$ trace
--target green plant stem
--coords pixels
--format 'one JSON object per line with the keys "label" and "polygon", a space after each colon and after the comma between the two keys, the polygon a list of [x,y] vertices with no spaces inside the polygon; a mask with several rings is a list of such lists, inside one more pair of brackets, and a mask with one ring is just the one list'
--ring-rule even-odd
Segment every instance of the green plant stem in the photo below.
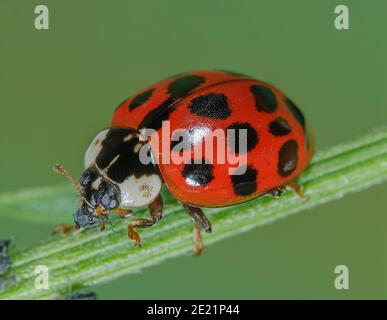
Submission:
{"label": "green plant stem", "polygon": [[[125,274],[135,272],[169,258],[191,253],[193,248],[192,233],[192,223],[177,202],[166,195],[165,216],[159,224],[151,228],[139,230],[143,244],[142,248],[136,248],[126,238],[126,223],[118,219],[114,220],[108,230],[101,232],[94,230],[74,234],[64,238],[55,238],[36,246],[16,252],[12,256],[14,263],[12,271],[16,278],[15,283],[0,295],[0,298],[13,299],[49,299],[66,292],[69,283],[88,286],[109,281]],[[233,207],[205,210],[213,225],[213,233],[204,235],[204,244],[208,245],[225,238],[233,236],[289,215],[341,197],[347,193],[361,190],[387,180],[387,128],[383,128],[353,142],[337,146],[316,155],[311,165],[302,174],[299,179],[309,200],[304,203],[291,192],[287,192],[279,199],[264,197]],[[60,203],[64,207],[75,208],[75,197],[71,198],[69,188],[57,187],[21,193],[0,198],[0,211],[7,207],[29,199],[33,204],[45,200],[46,206],[53,203]],[[49,267],[50,290],[34,289],[35,269],[39,264]],[[138,213],[143,215],[147,213],[143,210]]]}

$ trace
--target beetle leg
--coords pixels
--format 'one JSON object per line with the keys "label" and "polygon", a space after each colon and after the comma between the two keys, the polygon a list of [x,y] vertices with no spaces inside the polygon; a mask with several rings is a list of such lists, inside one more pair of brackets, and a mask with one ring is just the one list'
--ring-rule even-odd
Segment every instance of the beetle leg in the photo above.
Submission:
{"label": "beetle leg", "polygon": [[62,224],[58,226],[57,226],[52,229],[52,235],[67,235],[74,231],[74,225],[70,224]]}
{"label": "beetle leg", "polygon": [[105,218],[106,217],[102,216],[100,218],[100,231],[104,231],[106,227],[106,223]]}
{"label": "beetle leg", "polygon": [[291,182],[287,184],[287,187],[295,193],[299,198],[302,202],[305,202],[309,199],[305,195],[302,190],[302,186],[296,182]]}
{"label": "beetle leg", "polygon": [[268,196],[269,195],[272,197],[277,198],[281,197],[284,192],[285,192],[286,188],[287,187],[281,186],[277,188],[275,188],[273,189],[268,192]]}
{"label": "beetle leg", "polygon": [[162,217],[163,205],[163,201],[160,195],[148,206],[150,213],[151,219],[139,219],[131,221],[128,224],[128,238],[134,241],[137,246],[141,246],[141,241],[140,237],[134,228],[144,228],[149,227],[160,221]]}
{"label": "beetle leg", "polygon": [[183,203],[183,207],[187,210],[188,214],[190,215],[194,222],[198,224],[202,230],[209,233],[213,230],[211,230],[211,225],[208,219],[200,208],[191,206],[188,205]]}
{"label": "beetle leg", "polygon": [[99,207],[98,207],[95,214],[96,214],[100,222],[100,231],[104,231],[106,227],[105,223],[105,219],[103,215],[104,214],[103,210]]}
{"label": "beetle leg", "polygon": [[194,223],[194,241],[195,245],[194,250],[194,254],[195,256],[199,256],[202,253],[203,249],[203,243],[201,233],[201,227],[196,223]]}
{"label": "beetle leg", "polygon": [[201,209],[197,207],[193,207],[183,203],[183,206],[191,217],[194,222],[194,240],[195,244],[194,255],[198,256],[199,255],[200,255],[203,249],[203,244],[201,234],[201,230],[203,230],[208,233],[212,231],[210,222]]}
{"label": "beetle leg", "polygon": [[124,218],[129,216],[133,214],[134,213],[130,210],[123,209],[119,208],[111,210],[102,210],[99,206],[96,211],[96,214],[99,218],[101,224],[100,231],[101,231],[105,230],[106,226],[105,215],[108,215],[114,213],[119,214],[121,218]]}
{"label": "beetle leg", "polygon": [[104,215],[110,214],[113,213],[119,214],[121,218],[125,218],[133,214],[132,210],[122,209],[118,208],[118,209],[109,210],[101,211],[101,214]]}

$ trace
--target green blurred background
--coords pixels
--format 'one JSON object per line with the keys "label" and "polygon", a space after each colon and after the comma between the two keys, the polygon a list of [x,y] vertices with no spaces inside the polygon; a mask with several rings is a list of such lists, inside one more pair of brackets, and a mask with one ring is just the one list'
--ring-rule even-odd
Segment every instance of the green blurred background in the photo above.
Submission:
{"label": "green blurred background", "polygon": [[[76,176],[81,174],[83,154],[90,140],[97,131],[108,125],[114,108],[123,100],[145,86],[165,77],[187,70],[215,68],[239,71],[274,84],[287,93],[302,109],[313,129],[317,140],[317,150],[352,139],[386,123],[387,43],[385,38],[387,3],[383,0],[368,2],[364,1],[254,0],[222,1],[207,0],[185,1],[180,0],[148,1],[27,1],[1,0],[0,5],[0,85],[1,125],[0,192],[63,183],[63,179],[52,172],[52,164],[59,161]],[[206,248],[201,258],[180,257],[110,283],[93,288],[101,299],[184,299],[339,298],[387,298],[387,250],[386,183],[302,213]],[[29,245],[49,237],[52,226],[21,222],[0,218],[0,238],[13,238],[16,245]],[[34,7],[39,4],[46,4],[50,11],[50,31],[34,30]],[[334,28],[334,7],[339,4],[347,4],[350,10],[350,30],[339,31]],[[338,291],[334,286],[334,267],[340,264],[348,265],[350,272],[350,289]]]}

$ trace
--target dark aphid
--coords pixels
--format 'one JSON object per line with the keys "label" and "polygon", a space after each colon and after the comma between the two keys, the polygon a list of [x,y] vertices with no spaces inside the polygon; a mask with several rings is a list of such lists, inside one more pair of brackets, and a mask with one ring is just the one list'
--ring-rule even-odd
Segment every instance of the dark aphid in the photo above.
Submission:
{"label": "dark aphid", "polygon": [[0,256],[3,255],[7,255],[8,253],[8,249],[10,244],[10,240],[0,240]]}
{"label": "dark aphid", "polygon": [[7,287],[15,281],[14,275],[10,275],[6,276],[5,275],[10,268],[12,264],[12,262],[9,256],[8,255],[8,251],[10,243],[10,241],[8,240],[0,240],[0,292],[1,292],[5,291]]}
{"label": "dark aphid", "polygon": [[8,249],[10,242],[9,240],[0,240],[0,276],[4,275],[9,269],[11,266],[12,262],[9,256],[8,255]]}
{"label": "dark aphid", "polygon": [[95,292],[89,291],[86,291],[82,292],[77,292],[67,297],[67,300],[97,300],[97,297]]}

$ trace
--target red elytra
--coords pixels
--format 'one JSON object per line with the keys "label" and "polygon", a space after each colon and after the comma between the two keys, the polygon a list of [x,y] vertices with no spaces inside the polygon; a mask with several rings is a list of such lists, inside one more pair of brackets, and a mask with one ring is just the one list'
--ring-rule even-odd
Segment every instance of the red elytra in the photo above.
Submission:
{"label": "red elytra", "polygon": [[[193,71],[169,78],[148,87],[124,101],[115,111],[111,127],[116,128],[154,128],[162,138],[162,120],[169,120],[171,131],[184,129],[193,134],[212,132],[218,128],[227,132],[228,128],[246,128],[248,133],[247,169],[244,175],[235,176],[229,175],[230,164],[193,165],[168,163],[164,165],[161,160],[161,151],[155,155],[160,161],[159,167],[163,180],[174,197],[186,204],[201,207],[222,207],[247,201],[286,185],[297,177],[310,161],[314,147],[312,137],[301,112],[291,100],[281,91],[268,83],[253,79],[247,76],[221,71]],[[196,146],[192,146],[192,159],[196,153]],[[161,145],[164,141],[160,140],[159,150],[163,150]],[[227,151],[234,154],[228,144]]]}

